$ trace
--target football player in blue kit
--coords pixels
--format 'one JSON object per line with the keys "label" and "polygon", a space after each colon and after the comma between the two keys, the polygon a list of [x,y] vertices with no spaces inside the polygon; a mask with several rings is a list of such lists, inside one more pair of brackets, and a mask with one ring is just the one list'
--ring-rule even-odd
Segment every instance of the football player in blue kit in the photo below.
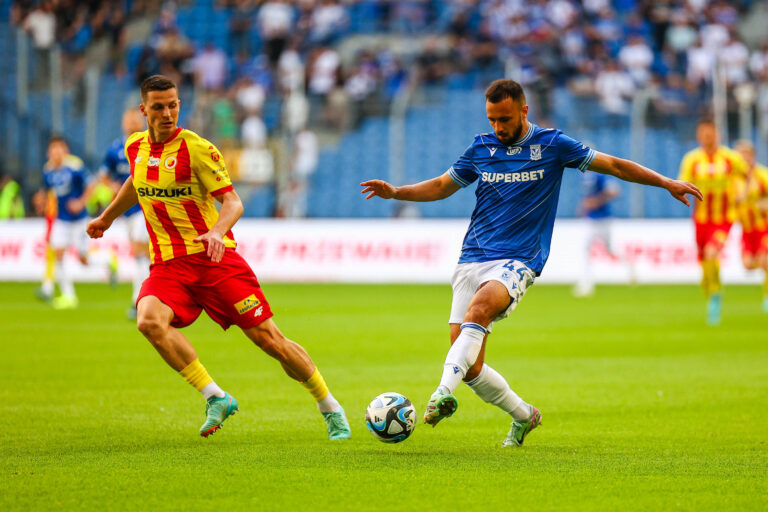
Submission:
{"label": "football player in blue kit", "polygon": [[[612,242],[611,231],[612,210],[611,203],[620,196],[621,192],[619,185],[614,178],[608,175],[594,172],[584,172],[582,181],[583,189],[583,197],[578,211],[585,219],[587,231],[584,241],[583,251],[584,263],[573,290],[574,297],[589,297],[594,293],[595,283],[592,261],[592,246],[598,241],[602,244],[607,255],[615,261],[623,261],[621,257],[615,253]],[[629,269],[630,277],[634,274],[632,265],[627,262]]]}
{"label": "football player in blue kit", "polygon": [[[136,319],[136,300],[142,284],[149,274],[149,261],[148,234],[145,223],[144,216],[138,203],[137,203],[125,212],[124,217],[128,238],[130,242],[134,259],[134,266],[132,283],[133,291],[131,306],[126,312],[129,319]],[[130,135],[145,129],[143,117],[140,111],[134,108],[124,110],[121,125],[123,136],[113,141],[107,151],[99,171],[109,175],[116,195],[130,174],[130,165],[125,155],[125,142]]]}
{"label": "football player in blue kit", "polygon": [[[54,136],[49,140],[48,159],[43,171],[43,189],[52,190],[56,197],[57,216],[53,223],[50,235],[50,244],[55,254],[55,275],[59,285],[60,295],[54,298],[52,304],[55,309],[70,309],[76,307],[78,303],[72,278],[64,263],[65,250],[71,245],[75,246],[82,264],[88,264],[89,239],[84,230],[87,222],[86,203],[86,191],[88,176],[82,160],[70,154],[67,143],[62,137]],[[43,290],[46,295],[53,295],[52,282],[49,289]]]}
{"label": "football player in blue kit", "polygon": [[554,129],[542,129],[527,120],[528,108],[522,86],[511,80],[496,80],[486,91],[486,114],[494,133],[477,135],[474,141],[451,167],[441,176],[412,185],[394,186],[382,180],[371,180],[360,183],[367,198],[375,197],[413,201],[433,201],[443,199],[476,181],[476,204],[452,280],[453,296],[449,320],[451,347],[446,356],[440,384],[429,400],[423,420],[433,426],[456,411],[459,403],[453,393],[463,379],[482,400],[499,407],[513,417],[512,426],[502,446],[521,446],[527,434],[541,423],[541,413],[513,392],[504,378],[484,362],[486,340],[494,322],[509,316],[542,270],[548,258],[560,186],[565,167],[588,169],[615,176],[623,180],[667,189],[674,198],[689,206],[686,194],[702,199],[700,190],[688,182],[670,179],[636,163],[596,151]]}

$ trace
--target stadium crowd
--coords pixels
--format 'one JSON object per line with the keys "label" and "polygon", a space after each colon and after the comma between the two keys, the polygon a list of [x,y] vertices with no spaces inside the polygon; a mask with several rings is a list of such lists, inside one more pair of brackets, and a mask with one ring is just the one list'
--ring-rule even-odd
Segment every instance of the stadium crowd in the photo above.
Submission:
{"label": "stadium crowd", "polygon": [[[215,0],[213,9],[227,13],[226,44],[196,40],[190,23],[180,21],[179,12],[194,2],[167,3],[152,14],[153,24],[145,41],[124,41],[126,20],[144,15],[151,7],[149,2],[47,0],[14,2],[12,19],[30,33],[37,49],[48,49],[56,40],[71,58],[82,61],[83,50],[99,38],[108,40],[112,52],[106,70],[131,77],[136,83],[158,72],[197,90],[193,128],[223,145],[264,152],[270,133],[279,130],[292,138],[307,127],[335,132],[354,128],[366,116],[386,114],[393,99],[411,87],[437,92],[444,87],[478,87],[503,74],[515,77],[526,89],[539,120],[552,119],[551,90],[565,86],[577,98],[598,98],[603,112],[589,112],[602,123],[623,119],[638,91],[645,91],[650,99],[650,121],[665,124],[698,117],[709,108],[714,66],[722,64],[729,87],[729,110],[737,111],[736,90],[749,83],[760,108],[768,112],[768,40],[763,32],[751,30],[747,21],[754,0],[529,0]],[[271,181],[270,155],[252,157],[253,181]],[[267,118],[264,109],[271,103],[283,114]],[[128,43],[139,49],[130,67]]]}

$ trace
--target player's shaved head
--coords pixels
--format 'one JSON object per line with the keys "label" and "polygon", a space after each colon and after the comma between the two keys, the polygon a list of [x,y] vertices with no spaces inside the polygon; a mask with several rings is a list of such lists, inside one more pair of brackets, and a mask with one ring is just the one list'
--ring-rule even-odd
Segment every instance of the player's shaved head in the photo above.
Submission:
{"label": "player's shaved head", "polygon": [[172,80],[162,75],[153,75],[144,80],[141,85],[141,94],[142,102],[146,102],[148,92],[153,91],[165,91],[171,89],[176,89],[178,92],[178,88]]}
{"label": "player's shaved head", "polygon": [[526,104],[526,98],[522,86],[518,83],[512,80],[506,79],[500,79],[491,83],[485,93],[486,100],[491,103],[499,103],[505,99],[509,98],[518,103],[522,106]]}
{"label": "player's shaved head", "polygon": [[144,119],[142,113],[136,108],[130,108],[125,110],[123,114],[121,126],[124,133],[127,136],[140,131],[144,131]]}

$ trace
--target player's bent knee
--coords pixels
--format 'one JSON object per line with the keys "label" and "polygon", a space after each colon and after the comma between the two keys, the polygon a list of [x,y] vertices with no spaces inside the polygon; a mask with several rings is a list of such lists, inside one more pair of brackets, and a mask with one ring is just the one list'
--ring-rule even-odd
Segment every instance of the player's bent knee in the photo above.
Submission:
{"label": "player's bent knee", "polygon": [[169,326],[157,316],[140,316],[137,320],[137,328],[145,337],[153,343],[163,338],[167,332]]}

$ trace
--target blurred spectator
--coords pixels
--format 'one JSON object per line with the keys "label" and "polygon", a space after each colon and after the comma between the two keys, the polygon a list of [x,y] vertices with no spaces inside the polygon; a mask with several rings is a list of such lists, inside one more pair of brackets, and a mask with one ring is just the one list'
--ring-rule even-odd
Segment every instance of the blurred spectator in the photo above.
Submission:
{"label": "blurred spectator", "polygon": [[159,69],[160,73],[170,78],[178,84],[189,83],[190,71],[185,65],[185,61],[191,58],[194,54],[193,48],[189,40],[179,32],[177,28],[171,27],[158,39],[156,49],[156,54],[159,65]]}
{"label": "blurred spectator", "polygon": [[758,79],[768,80],[768,40],[762,43],[760,48],[755,50],[752,54],[749,61],[749,69],[753,76]]}
{"label": "blurred spectator", "polygon": [[260,35],[264,41],[264,50],[272,66],[276,64],[280,55],[283,51],[286,45],[293,24],[294,12],[288,0],[267,0],[260,8],[257,15],[257,23]]}
{"label": "blurred spectator", "polygon": [[629,74],[632,78],[636,86],[641,87],[650,81],[650,68],[653,61],[653,54],[650,48],[641,36],[632,36],[621,49],[618,56],[619,60],[627,70]]}
{"label": "blurred spectator", "polygon": [[629,74],[621,69],[615,61],[608,61],[603,70],[598,73],[595,83],[595,88],[600,100],[601,105],[605,111],[611,114],[624,114],[628,113],[628,100],[632,95],[634,91],[634,86],[631,78]]}
{"label": "blurred spectator", "polygon": [[53,1],[44,1],[37,7],[30,12],[23,21],[22,28],[29,33],[36,49],[41,50],[49,50],[55,41],[56,29],[56,19],[53,10]]}
{"label": "blurred spectator", "polygon": [[207,42],[202,52],[198,53],[194,58],[193,65],[195,73],[195,83],[205,90],[217,90],[224,87],[227,77],[227,57],[220,49],[216,48],[212,42]]}
{"label": "blurred spectator", "polygon": [[438,38],[430,36],[425,41],[422,50],[417,59],[417,63],[419,68],[421,82],[425,85],[434,85],[442,81],[449,72],[449,67],[444,55],[439,48]]}
{"label": "blurred spectator", "polygon": [[295,135],[292,151],[293,158],[291,164],[290,177],[285,190],[281,191],[278,203],[278,207],[280,215],[293,218],[305,217],[307,212],[307,198],[309,178],[316,171],[319,157],[319,147],[317,136],[310,130],[304,129]]}
{"label": "blurred spectator", "polygon": [[288,47],[279,57],[277,69],[277,80],[280,90],[285,93],[303,88],[305,69],[300,55],[298,51],[298,43],[294,41]]}
{"label": "blurred spectator", "polygon": [[715,61],[715,54],[705,48],[700,40],[687,50],[687,65],[686,76],[688,81],[693,85],[699,87],[703,85],[711,83],[713,69]]}
{"label": "blurred spectator", "polygon": [[730,41],[720,49],[718,57],[725,71],[726,78],[728,85],[734,85],[744,83],[748,78],[748,71],[749,51],[734,32],[731,36]]}
{"label": "blurred spectator", "polygon": [[311,17],[311,26],[309,34],[309,43],[325,45],[331,44],[336,38],[343,34],[344,29],[349,25],[349,19],[346,10],[337,0],[320,0],[319,4],[313,9]]}

